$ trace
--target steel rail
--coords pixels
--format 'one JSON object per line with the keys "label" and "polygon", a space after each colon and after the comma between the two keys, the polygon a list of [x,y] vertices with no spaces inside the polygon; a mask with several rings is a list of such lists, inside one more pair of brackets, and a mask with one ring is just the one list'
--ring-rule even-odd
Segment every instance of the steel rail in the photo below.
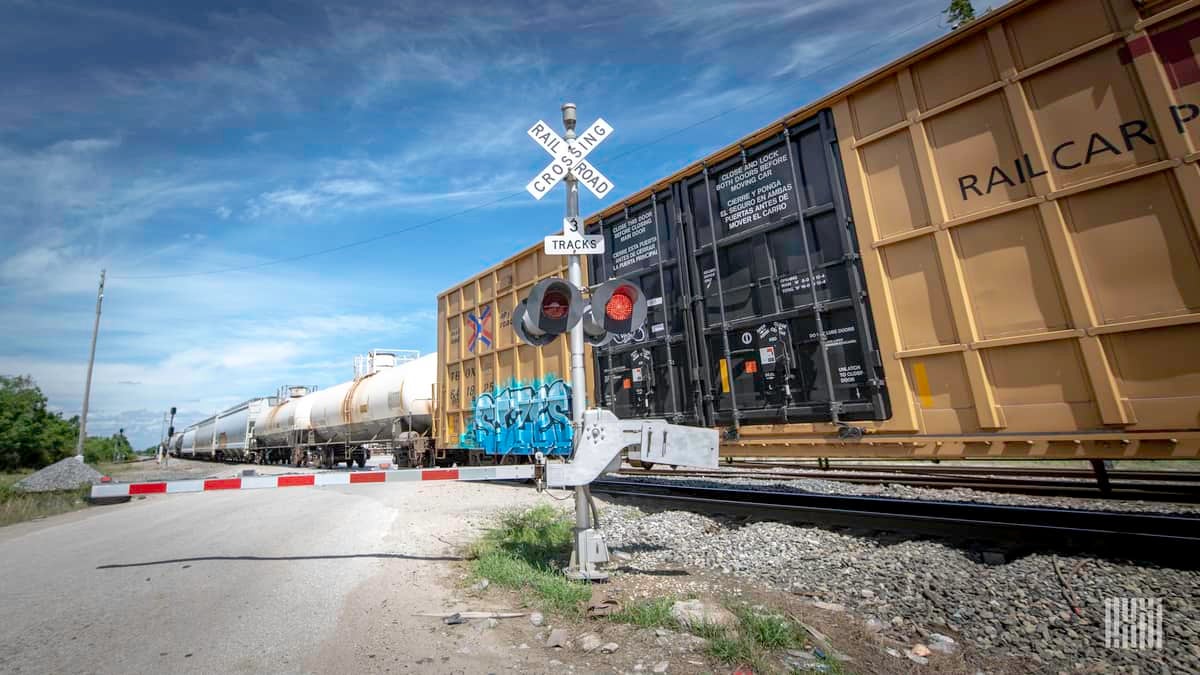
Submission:
{"label": "steel rail", "polygon": [[[1090,469],[1027,467],[918,465],[874,464],[841,464],[833,463],[823,468],[814,463],[809,464],[767,461],[735,460],[724,465],[736,468],[787,469],[829,472],[862,472],[866,473],[881,472],[933,475],[951,475],[974,476],[980,475],[1040,477],[1047,478],[1074,478],[1084,480],[1095,480],[1095,473]],[[1134,470],[1112,469],[1107,472],[1110,479],[1183,482],[1200,482],[1200,472],[1161,470]]]}
{"label": "steel rail", "polygon": [[1097,553],[1128,559],[1169,561],[1190,568],[1200,567],[1200,516],[1119,512],[876,497],[698,487],[660,483],[604,479],[592,483],[593,492],[619,498],[681,505],[688,510],[744,515],[760,520],[801,522],[829,526],[930,535],[979,544],[984,543],[1021,551],[1047,550]]}
{"label": "steel rail", "polygon": [[780,481],[804,479],[818,479],[857,484],[877,485],[892,484],[939,489],[962,488],[1008,493],[1067,497],[1195,503],[1200,502],[1200,486],[1189,482],[1171,483],[1165,478],[1158,482],[1134,481],[1124,480],[1111,482],[1106,493],[1096,483],[1079,480],[977,476],[956,476],[950,475],[928,476],[910,473],[892,474],[885,469],[872,472],[841,473],[836,471],[812,470],[794,473],[763,471],[716,471],[683,469],[668,471],[653,471],[635,468],[621,470],[620,475],[632,477],[722,479],[740,478],[765,481]]}

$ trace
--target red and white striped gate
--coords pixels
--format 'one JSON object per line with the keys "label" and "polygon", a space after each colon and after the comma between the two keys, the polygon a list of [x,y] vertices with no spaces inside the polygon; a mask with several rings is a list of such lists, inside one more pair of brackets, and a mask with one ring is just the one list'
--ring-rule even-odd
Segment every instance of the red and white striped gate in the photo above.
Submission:
{"label": "red and white striped gate", "polygon": [[312,487],[397,482],[412,482],[450,480],[471,481],[533,479],[537,467],[532,465],[417,469],[252,476],[225,478],[128,483],[112,483],[93,485],[91,492],[91,498],[107,498],[154,494],[168,494],[230,490],[241,490],[298,487]]}

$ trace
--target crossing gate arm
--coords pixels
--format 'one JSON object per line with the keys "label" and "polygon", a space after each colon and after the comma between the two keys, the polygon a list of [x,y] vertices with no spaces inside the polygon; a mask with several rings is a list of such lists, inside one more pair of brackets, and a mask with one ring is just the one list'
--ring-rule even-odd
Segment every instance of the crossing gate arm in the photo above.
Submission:
{"label": "crossing gate arm", "polygon": [[92,499],[155,494],[175,494],[179,493],[299,487],[314,487],[368,483],[413,482],[447,480],[470,481],[533,479],[537,468],[532,465],[394,470],[279,475],[275,476],[251,476],[197,480],[186,480],[93,485],[91,492]]}

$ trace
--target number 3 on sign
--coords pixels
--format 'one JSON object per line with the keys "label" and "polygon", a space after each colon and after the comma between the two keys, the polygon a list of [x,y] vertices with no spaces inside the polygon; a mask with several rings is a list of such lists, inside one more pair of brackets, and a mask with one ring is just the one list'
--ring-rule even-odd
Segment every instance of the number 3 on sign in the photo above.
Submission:
{"label": "number 3 on sign", "polygon": [[563,230],[564,236],[581,235],[581,223],[579,217],[568,217],[563,219]]}

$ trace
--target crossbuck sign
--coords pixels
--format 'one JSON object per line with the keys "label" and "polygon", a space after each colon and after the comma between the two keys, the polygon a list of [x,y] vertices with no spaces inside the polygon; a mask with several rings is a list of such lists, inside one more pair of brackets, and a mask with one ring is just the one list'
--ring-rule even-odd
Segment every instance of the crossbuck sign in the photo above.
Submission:
{"label": "crossbuck sign", "polygon": [[601,117],[581,132],[570,145],[547,124],[539,119],[526,133],[555,159],[526,185],[526,190],[538,201],[570,173],[598,198],[603,198],[612,190],[612,183],[592,165],[585,161],[585,157],[610,135],[614,129]]}

